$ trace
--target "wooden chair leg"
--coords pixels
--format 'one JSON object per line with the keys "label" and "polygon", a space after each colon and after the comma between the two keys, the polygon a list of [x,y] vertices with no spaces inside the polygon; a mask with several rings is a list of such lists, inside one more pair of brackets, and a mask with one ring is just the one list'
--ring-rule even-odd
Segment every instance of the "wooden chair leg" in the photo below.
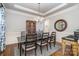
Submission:
{"label": "wooden chair leg", "polygon": [[55,41],[54,43],[54,48],[55,46]]}
{"label": "wooden chair leg", "polygon": [[18,42],[18,48],[20,48],[20,44]]}
{"label": "wooden chair leg", "polygon": [[35,56],[38,54],[36,52],[37,48],[37,44],[35,42],[35,48],[36,46],[35,51]]}
{"label": "wooden chair leg", "polygon": [[25,49],[25,57],[27,55],[27,51]]}
{"label": "wooden chair leg", "polygon": [[20,51],[20,57],[21,55],[21,49]]}
{"label": "wooden chair leg", "polygon": [[21,43],[20,45],[20,57],[21,55]]}
{"label": "wooden chair leg", "polygon": [[51,50],[52,46],[51,48],[51,42],[49,42],[50,48]]}
{"label": "wooden chair leg", "polygon": [[40,46],[40,49],[42,55],[42,46]]}
{"label": "wooden chair leg", "polygon": [[47,47],[47,52],[48,50],[48,44],[46,45]]}
{"label": "wooden chair leg", "polygon": [[56,44],[56,43],[55,39],[54,42],[54,48]]}
{"label": "wooden chair leg", "polygon": [[37,47],[36,49],[35,47],[35,57],[37,55],[36,52]]}

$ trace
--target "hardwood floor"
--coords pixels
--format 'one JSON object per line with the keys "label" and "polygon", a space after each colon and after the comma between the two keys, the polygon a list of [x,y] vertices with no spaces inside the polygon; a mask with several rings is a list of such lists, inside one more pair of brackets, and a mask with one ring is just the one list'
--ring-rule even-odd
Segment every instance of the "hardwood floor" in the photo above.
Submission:
{"label": "hardwood floor", "polygon": [[13,44],[11,45],[7,45],[5,51],[3,51],[0,55],[3,56],[13,56],[14,52],[13,54],[14,47],[19,46],[17,44]]}
{"label": "hardwood floor", "polygon": [[[14,44],[6,46],[6,48],[4,52],[0,54],[2,56],[13,56],[14,55],[13,50],[14,52],[14,47],[19,46],[17,44]],[[59,50],[51,54],[51,56],[62,56],[62,49],[59,49]],[[70,46],[67,46],[66,52],[65,56],[72,56],[72,51],[70,50]],[[79,54],[79,53],[78,52],[78,54]]]}

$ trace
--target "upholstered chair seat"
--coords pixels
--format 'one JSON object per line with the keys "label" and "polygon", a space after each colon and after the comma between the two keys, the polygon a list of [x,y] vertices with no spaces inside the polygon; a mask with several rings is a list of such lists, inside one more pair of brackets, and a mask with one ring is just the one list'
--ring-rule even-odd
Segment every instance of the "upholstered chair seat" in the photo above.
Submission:
{"label": "upholstered chair seat", "polygon": [[28,45],[26,48],[28,49],[25,49],[25,45],[22,45],[22,48],[27,51],[29,51],[35,49],[35,46],[33,45]]}

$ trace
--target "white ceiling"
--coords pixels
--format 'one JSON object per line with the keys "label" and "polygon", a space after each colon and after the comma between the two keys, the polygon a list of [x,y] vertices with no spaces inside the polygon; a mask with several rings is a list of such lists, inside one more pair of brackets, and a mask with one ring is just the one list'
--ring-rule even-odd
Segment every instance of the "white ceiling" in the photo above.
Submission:
{"label": "white ceiling", "polygon": [[[41,3],[40,6],[40,12],[43,13],[44,13],[53,8],[61,4],[59,3],[52,3],[54,4],[50,3]],[[39,6],[38,8],[39,4],[37,3],[30,3],[24,4],[26,3],[22,4],[18,4],[20,5],[26,7],[24,8],[29,8],[39,12]]]}
{"label": "white ceiling", "polygon": [[4,6],[9,9],[14,9],[12,10],[20,11],[26,13],[34,14],[35,15],[48,16],[49,15],[57,12],[65,9],[73,6],[77,4],[75,3],[70,3],[66,4],[65,2],[65,4],[59,3],[40,3],[40,13],[39,11],[39,7],[38,3],[4,3]]}

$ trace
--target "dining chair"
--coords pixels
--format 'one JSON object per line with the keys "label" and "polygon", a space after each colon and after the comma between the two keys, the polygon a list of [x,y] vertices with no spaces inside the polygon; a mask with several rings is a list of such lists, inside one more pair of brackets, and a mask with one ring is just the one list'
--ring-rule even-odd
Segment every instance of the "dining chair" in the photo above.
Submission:
{"label": "dining chair", "polygon": [[42,55],[42,50],[43,46],[46,46],[48,51],[48,39],[49,33],[47,31],[46,33],[42,33],[41,38],[38,42],[37,40],[37,45],[40,46],[40,49]]}
{"label": "dining chair", "polygon": [[35,50],[35,56],[36,54],[37,44],[36,46],[37,39],[37,34],[35,33],[33,34],[26,34],[26,42],[25,43],[20,46],[22,46],[22,50],[25,52],[25,56],[26,56],[28,51]]}
{"label": "dining chair", "polygon": [[50,46],[51,49],[52,44],[53,42],[55,48],[56,40],[56,32],[52,32],[48,41],[48,42]]}

